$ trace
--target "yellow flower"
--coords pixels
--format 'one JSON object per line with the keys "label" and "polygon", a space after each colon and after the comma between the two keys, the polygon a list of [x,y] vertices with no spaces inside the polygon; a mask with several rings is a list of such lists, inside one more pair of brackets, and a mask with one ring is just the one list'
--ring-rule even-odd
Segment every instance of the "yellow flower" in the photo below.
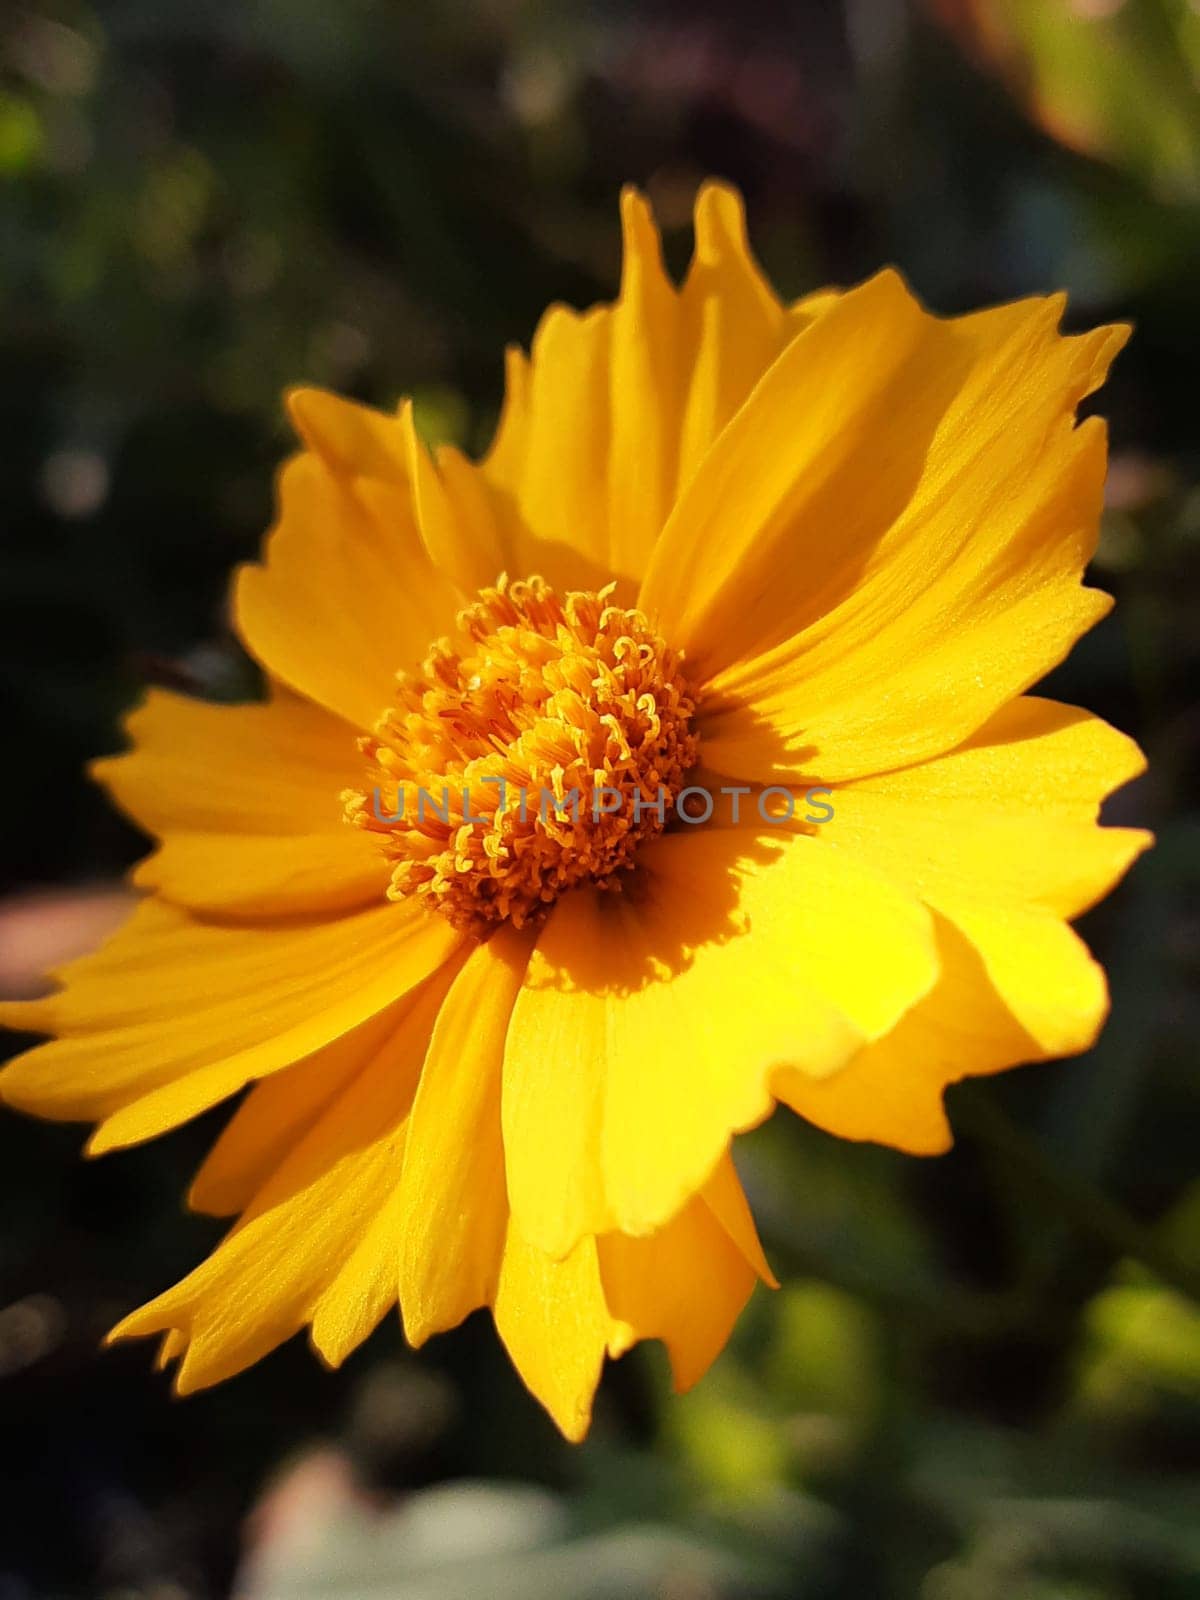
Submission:
{"label": "yellow flower", "polygon": [[[650,210],[635,192],[623,196],[624,273],[615,305],[546,313],[527,358],[510,352],[503,420],[484,460],[421,446],[407,405],[392,417],[310,390],[290,397],[303,449],[281,472],[277,527],[236,583],[236,625],[268,680],[264,704],[219,708],[154,691],[129,720],[133,751],[95,768],[123,808],[161,841],[134,877],[149,894],[116,937],[63,972],[58,994],[4,1009],[8,1024],[58,1036],[10,1064],[0,1083],[8,1103],[47,1117],[95,1120],[95,1154],[156,1136],[252,1084],[189,1191],[195,1209],[239,1219],[205,1264],[115,1329],[115,1337],[160,1333],[184,1391],[235,1373],[306,1325],[323,1359],[338,1364],[397,1303],[414,1345],[485,1305],[523,1378],[569,1437],[583,1436],[603,1359],[646,1337],[664,1339],[681,1389],[709,1367],[765,1264],[730,1154],[730,1138],[785,1104],[832,1133],[931,1154],[950,1143],[941,1092],[952,1080],[1087,1048],[1106,1014],[1105,978],[1067,922],[1108,890],[1149,838],[1095,825],[1100,798],[1143,766],[1134,744],[1085,712],[1024,695],[1111,603],[1080,583],[1095,537],[1107,451],[1102,421],[1073,418],[1127,335],[1120,326],[1063,338],[1059,296],[943,321],[925,312],[891,270],[852,290],[781,304],[748,252],[739,197],[713,183],[697,199],[695,257],[681,289],[665,275]],[[673,803],[685,785],[719,802],[707,823],[684,821]]]}

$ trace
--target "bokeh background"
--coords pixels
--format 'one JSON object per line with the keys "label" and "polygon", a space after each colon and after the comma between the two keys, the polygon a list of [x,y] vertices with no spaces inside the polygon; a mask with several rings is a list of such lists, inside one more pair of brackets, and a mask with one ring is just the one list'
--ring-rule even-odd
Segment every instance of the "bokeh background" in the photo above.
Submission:
{"label": "bokeh background", "polygon": [[81,776],[86,759],[119,748],[118,718],[149,682],[228,700],[254,695],[255,677],[230,636],[223,597],[231,565],[254,552],[269,517],[273,468],[290,447],[279,392],[305,380],[386,405],[412,391],[424,432],[482,448],[496,419],[504,343],[528,340],[544,304],[610,296],[618,274],[617,190],[628,179],[648,188],[681,266],[696,182],[711,172],[741,184],[756,245],[781,290],[795,294],[895,262],[938,311],[1066,286],[1074,325],[1132,317],[1138,330],[1104,395],[1114,441],[1109,503],[1093,579],[1121,602],[1050,684],[1142,740],[1152,773],[1115,799],[1109,817],[1156,827],[1159,848],[1083,929],[1111,970],[1115,1014],[1091,1055],[950,1094],[957,1150],[927,1163],[833,1141],[784,1115],[742,1143],[740,1160],[784,1289],[756,1295],[730,1349],[695,1393],[673,1400],[655,1348],[610,1368],[588,1444],[567,1448],[518,1384],[483,1317],[412,1356],[392,1320],[336,1376],[324,1373],[300,1340],[218,1391],[175,1402],[144,1344],[100,1353],[105,1328],[199,1260],[221,1225],[182,1213],[179,1195],[220,1121],[210,1117],[149,1148],[83,1164],[80,1130],[0,1116],[0,1599],[200,1600],[233,1592],[257,1600],[720,1600],[1180,1600],[1200,1594],[1200,1320],[1186,1293],[1200,1275],[1195,1076],[1200,953],[1199,618],[1200,9],[1195,0],[738,0],[339,0],[9,0],[0,17],[0,683],[4,688],[0,988],[29,993],[43,967],[89,944],[121,912],[120,874],[143,845]]}

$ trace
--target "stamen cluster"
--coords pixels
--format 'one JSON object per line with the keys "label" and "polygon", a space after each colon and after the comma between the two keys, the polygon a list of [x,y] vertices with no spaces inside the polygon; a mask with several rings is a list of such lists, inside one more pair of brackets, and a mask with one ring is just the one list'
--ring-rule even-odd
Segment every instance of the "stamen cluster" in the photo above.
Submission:
{"label": "stamen cluster", "polygon": [[[456,925],[477,935],[506,918],[518,926],[541,916],[562,892],[583,882],[614,889],[633,863],[639,845],[665,827],[698,749],[690,724],[695,707],[677,653],[669,649],[640,612],[608,603],[614,587],[560,596],[537,576],[484,590],[457,618],[458,639],[436,641],[417,674],[399,674],[396,698],[361,745],[370,763],[370,787],[344,795],[346,820],[375,832],[393,865],[388,893],[393,899],[418,894]],[[421,790],[439,803],[418,805]]]}

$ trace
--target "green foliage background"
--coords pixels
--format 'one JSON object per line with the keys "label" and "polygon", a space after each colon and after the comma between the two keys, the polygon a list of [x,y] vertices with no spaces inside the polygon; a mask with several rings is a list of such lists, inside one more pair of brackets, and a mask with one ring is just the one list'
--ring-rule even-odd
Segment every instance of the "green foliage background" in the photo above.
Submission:
{"label": "green foliage background", "polygon": [[80,775],[85,759],[118,746],[117,718],[147,680],[237,699],[254,683],[229,634],[222,598],[231,564],[252,554],[269,517],[273,467],[289,448],[279,392],[302,380],[389,405],[413,391],[426,433],[484,445],[499,403],[502,345],[528,339],[544,304],[611,295],[618,271],[617,189],[628,178],[649,187],[681,264],[694,185],[711,171],[744,187],[756,246],[784,292],[855,279],[893,260],[938,311],[1066,286],[1075,324],[1132,317],[1138,330],[1102,402],[1112,421],[1113,487],[1094,578],[1121,602],[1049,685],[1141,739],[1152,774],[1115,799],[1110,819],[1155,826],[1160,846],[1082,929],[1110,969],[1114,1018],[1091,1055],[950,1095],[957,1149],[931,1163],[832,1141],[783,1115],[744,1143],[743,1168],[784,1290],[755,1298],[730,1350],[697,1392],[672,1400],[656,1350],[610,1370],[587,1446],[568,1449],[519,1387],[482,1318],[413,1357],[391,1322],[338,1375],[323,1374],[300,1341],[218,1391],[175,1403],[144,1346],[99,1353],[106,1327],[194,1264],[220,1229],[180,1210],[180,1193],[219,1121],[211,1117],[150,1148],[83,1165],[79,1130],[0,1120],[0,1416],[8,1481],[0,1501],[0,1599],[271,1596],[874,1600],[1180,1600],[1200,1594],[1200,1321],[1187,1293],[1200,1275],[1200,1195],[1194,1159],[1200,832],[1197,804],[1200,515],[1195,395],[1200,339],[1200,11],[1181,0],[905,0],[705,1],[373,0],[35,0],[0,12],[0,678],[5,694],[0,982],[16,988],[31,926],[82,913],[141,848]]}

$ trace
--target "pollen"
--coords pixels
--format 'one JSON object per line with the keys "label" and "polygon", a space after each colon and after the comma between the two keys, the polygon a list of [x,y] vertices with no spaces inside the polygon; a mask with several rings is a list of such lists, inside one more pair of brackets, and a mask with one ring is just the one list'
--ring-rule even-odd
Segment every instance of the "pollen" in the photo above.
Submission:
{"label": "pollen", "polygon": [[436,641],[418,672],[398,674],[395,699],[360,746],[368,762],[368,783],[343,795],[346,820],[374,832],[391,864],[390,898],[420,897],[455,925],[480,937],[505,919],[519,926],[542,918],[559,895],[580,884],[618,890],[641,845],[667,827],[698,749],[691,723],[695,707],[679,653],[669,648],[641,612],[611,603],[615,586],[560,595],[539,577],[511,582],[504,576],[457,616],[457,637]]}

